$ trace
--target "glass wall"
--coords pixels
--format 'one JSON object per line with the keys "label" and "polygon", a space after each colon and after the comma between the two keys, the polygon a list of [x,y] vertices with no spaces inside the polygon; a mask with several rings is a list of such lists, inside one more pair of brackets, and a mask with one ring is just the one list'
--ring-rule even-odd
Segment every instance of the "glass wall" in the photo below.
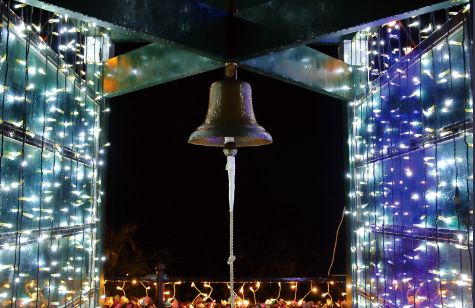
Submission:
{"label": "glass wall", "polygon": [[104,104],[98,79],[100,73],[99,58],[88,64],[94,68],[94,78],[81,78],[81,73],[87,64],[83,59],[85,47],[83,43],[87,32],[91,32],[90,25],[78,25],[63,16],[37,11],[30,7],[19,7],[23,21],[0,2],[3,23],[0,40],[0,159],[0,307],[47,306],[82,305],[88,307],[96,306],[98,300],[99,268],[101,260],[99,215],[100,211],[99,170],[101,134],[101,115]]}
{"label": "glass wall", "polygon": [[353,307],[387,306],[392,307],[472,307],[472,228],[473,146],[472,116],[473,112],[471,88],[468,27],[466,23],[468,12],[456,16],[371,83],[365,96],[351,103],[349,128],[351,194],[351,240],[353,295]]}

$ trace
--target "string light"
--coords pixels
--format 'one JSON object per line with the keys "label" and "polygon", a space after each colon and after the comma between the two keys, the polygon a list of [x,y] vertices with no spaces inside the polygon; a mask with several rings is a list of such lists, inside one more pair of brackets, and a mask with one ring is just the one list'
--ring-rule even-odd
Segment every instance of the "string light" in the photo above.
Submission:
{"label": "string light", "polygon": [[295,302],[297,297],[298,285],[297,281],[295,284],[291,285],[291,289],[294,290],[294,296],[293,301]]}
{"label": "string light", "polygon": [[212,297],[211,296],[212,292],[213,294],[213,287],[210,285],[212,284],[204,283],[204,287],[209,288],[210,288],[210,290],[209,294],[205,295],[205,296],[204,300],[206,301],[208,299],[212,299],[210,300],[214,301]]}
{"label": "string light", "polygon": [[[146,286],[141,280],[140,283],[144,288],[145,290],[145,294],[147,298],[148,296],[148,291],[150,288],[150,286]],[[175,296],[175,286],[174,288],[174,292],[172,298],[176,297]]]}
{"label": "string light", "polygon": [[[472,120],[472,103],[469,98],[470,84],[466,73],[468,69],[465,52],[467,41],[465,8],[459,15],[447,14],[456,20],[440,26],[434,12],[367,31],[369,53],[367,53],[371,73],[368,78],[372,81],[364,94],[356,94],[350,105],[350,157],[351,209],[348,213],[354,227],[351,243],[353,304],[364,305],[421,306],[472,306],[470,291],[462,277],[471,282],[471,213],[470,188],[473,184],[473,169],[470,164],[473,146],[470,124]],[[353,63],[361,63],[361,59],[352,59]],[[406,49],[401,37],[406,39]],[[459,236],[465,231],[467,236]]]}
{"label": "string light", "polygon": [[121,290],[123,293],[124,297],[126,297],[125,286],[125,280],[122,285],[123,286],[117,286],[117,288],[116,286],[117,290]]}
{"label": "string light", "polygon": [[206,299],[211,299],[213,302],[213,300],[211,297],[212,291],[213,293],[213,289],[210,285],[210,284],[205,283],[204,286],[211,289],[209,294],[205,293],[198,289],[195,283],[193,281],[190,286],[198,291],[198,295],[193,299],[192,303],[194,303],[195,302],[197,298],[202,296],[204,301],[208,300]]}
{"label": "string light", "polygon": [[[181,284],[181,282],[173,282],[173,293],[172,297],[168,299],[170,301],[174,299],[175,299],[176,293],[176,286],[177,284]],[[144,287],[146,290],[146,296],[148,296],[147,288],[149,289],[150,287],[145,287],[145,285],[141,282],[140,282]]]}
{"label": "string light", "polygon": [[[98,268],[103,261],[96,233],[97,227],[100,183],[97,157],[104,143],[99,128],[102,122],[98,115],[104,100],[96,98],[102,95],[99,79],[95,78],[93,82],[95,89],[88,85],[92,81],[90,76],[76,74],[85,69],[86,63],[77,63],[85,49],[81,46],[90,27],[80,31],[74,25],[79,22],[66,17],[36,9],[27,5],[13,5],[0,3],[3,24],[0,35],[1,44],[0,63],[4,72],[1,89],[2,104],[0,166],[0,189],[2,193],[2,208],[0,212],[0,251],[2,258],[0,277],[7,277],[12,283],[3,285],[2,300],[9,301],[14,305],[61,306],[79,302],[91,306],[98,302],[99,284]],[[25,257],[31,261],[31,269],[25,270]],[[74,100],[78,93],[82,93],[83,98]],[[103,60],[98,57],[92,62],[99,62]],[[3,270],[4,265],[12,271]],[[18,11],[9,12],[10,8]]]}
{"label": "string light", "polygon": [[[214,289],[218,288],[220,294],[225,294],[222,289],[229,288],[228,282],[224,281],[215,281],[211,282],[202,282],[203,288],[207,288],[210,290],[207,294],[197,286],[202,283],[192,282],[188,284],[184,284],[184,288],[188,287],[195,291],[199,294],[188,297],[191,293],[180,288],[183,293],[177,294],[174,288],[172,297],[167,297],[167,302],[171,303],[175,300],[183,303],[189,303],[188,306],[196,306],[197,300],[200,296],[204,301],[208,301],[209,306],[213,306],[217,301],[211,297]],[[253,281],[246,281],[242,283],[238,293],[242,295],[236,297],[236,305],[240,307],[248,307],[252,304],[261,304],[256,293],[264,287],[263,293],[269,294],[273,285],[281,286],[281,282],[277,282],[269,281],[265,282]],[[127,293],[132,296],[138,293],[134,288],[140,285],[148,290],[152,284],[157,284],[149,280],[143,280],[135,278],[128,280],[107,280],[107,288],[105,291],[110,302],[116,291],[120,291],[120,295],[124,296],[122,290],[127,284]],[[341,293],[340,286],[345,284],[345,280],[325,282],[316,282],[311,280],[307,282],[309,289],[301,299],[297,301],[291,298],[285,301],[292,305],[301,307],[309,297],[317,298],[318,289],[316,285],[327,285],[327,292],[337,296]],[[251,302],[243,297],[247,285],[251,285],[247,288],[253,293],[253,299]],[[280,298],[280,291],[277,297],[267,299],[265,303],[277,304]],[[180,280],[173,282],[167,282],[163,284],[173,286],[183,284]],[[295,298],[294,290],[296,289],[297,281],[290,283],[290,290],[292,290],[293,296]],[[225,305],[229,304],[228,299],[224,299],[218,302]],[[165,291],[164,294],[169,295],[171,291]],[[146,291],[145,296],[148,297],[149,295]],[[302,285],[304,282],[300,282]]]}
{"label": "string light", "polygon": [[299,300],[300,305],[302,303],[309,294],[313,292],[313,293],[317,293],[318,290],[315,286],[314,288],[312,283],[311,285],[311,289]]}
{"label": "string light", "polygon": [[256,285],[256,289],[255,289],[252,287],[250,287],[251,292],[253,293],[254,303],[255,304],[257,304],[256,296],[256,292],[259,290],[260,286],[260,282],[257,282]]}
{"label": "string light", "polygon": [[243,301],[247,300],[245,298],[244,290],[244,286],[246,285],[245,281],[239,290],[239,294],[240,293],[243,300]]}

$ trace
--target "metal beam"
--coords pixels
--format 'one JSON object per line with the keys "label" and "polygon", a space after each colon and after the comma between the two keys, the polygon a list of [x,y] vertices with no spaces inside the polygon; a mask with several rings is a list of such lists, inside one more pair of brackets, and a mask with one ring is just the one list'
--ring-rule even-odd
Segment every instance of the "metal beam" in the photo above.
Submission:
{"label": "metal beam", "polygon": [[68,15],[72,18],[96,24],[117,31],[125,32],[142,39],[187,49],[201,55],[222,59],[227,53],[227,38],[225,32],[229,18],[227,14],[220,10],[200,2],[192,0],[142,0],[138,1],[118,0],[87,0],[75,1],[53,0],[18,0],[21,2],[56,13]]}
{"label": "metal beam", "polygon": [[268,55],[245,61],[240,63],[241,67],[254,72],[318,92],[325,94],[344,100],[349,100],[352,96],[352,90],[353,70],[349,65],[342,61],[306,46],[302,46],[278,52],[275,52]]}
{"label": "metal beam", "polygon": [[[148,40],[177,46],[217,60],[236,61],[250,59],[274,51],[282,50],[354,32],[369,26],[380,25],[391,20],[400,19],[433,11],[468,2],[468,0],[400,0],[396,1],[370,0],[351,1],[345,0],[318,0],[313,1],[303,0],[269,0],[262,4],[242,11],[236,16],[231,16],[218,9],[194,0],[142,0],[138,1],[122,0],[87,0],[75,1],[53,0],[20,0],[18,1],[70,16],[77,19],[89,21],[114,30],[129,32]],[[247,0],[255,3],[260,1],[256,0]]]}
{"label": "metal beam", "polygon": [[393,1],[371,0],[350,1],[346,0],[321,0],[317,1],[299,0],[272,0],[265,4],[242,11],[238,14],[240,18],[259,25],[261,31],[245,32],[238,36],[237,51],[239,58],[246,59],[265,54],[272,51],[281,50],[351,33],[370,27],[384,24],[392,20],[398,20],[407,18],[411,16],[415,16],[461,4],[467,3],[469,0],[403,0]]}
{"label": "metal beam", "polygon": [[[236,8],[239,10],[243,10],[271,1],[269,0],[234,0],[235,2]],[[226,9],[226,5],[227,1],[223,0],[199,0],[202,2],[214,7],[224,10]]]}
{"label": "metal beam", "polygon": [[[223,63],[182,50],[169,47],[154,43],[108,60],[104,65],[104,89],[109,98],[178,79],[221,67]],[[354,75],[350,66],[342,61],[332,57],[306,46],[302,46],[245,61],[240,63],[241,68],[318,92],[326,94],[346,101],[352,97],[352,85]]]}
{"label": "metal beam", "polygon": [[104,91],[109,98],[178,79],[215,69],[221,67],[223,63],[180,49],[154,43],[110,59],[104,63]]}

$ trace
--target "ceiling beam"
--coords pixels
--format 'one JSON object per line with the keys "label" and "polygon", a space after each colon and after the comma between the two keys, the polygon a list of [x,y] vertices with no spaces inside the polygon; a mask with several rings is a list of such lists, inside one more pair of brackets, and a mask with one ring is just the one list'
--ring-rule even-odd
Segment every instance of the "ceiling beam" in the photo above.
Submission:
{"label": "ceiling beam", "polygon": [[118,31],[129,32],[148,40],[190,50],[200,55],[223,61],[238,61],[254,58],[270,52],[282,50],[348,34],[372,26],[380,25],[392,20],[406,18],[468,2],[468,0],[362,0],[358,1],[338,0],[318,0],[313,1],[303,0],[271,0],[242,11],[236,16],[231,16],[218,9],[194,0],[142,0],[138,1],[122,0],[87,0],[75,1],[53,0],[19,0],[19,1],[51,11],[69,15],[70,17],[91,22]]}
{"label": "ceiling beam", "polygon": [[357,70],[353,70],[347,63],[306,46],[302,46],[273,53],[246,61],[240,63],[240,67],[273,78],[299,86],[343,100],[348,100],[352,98],[353,71],[358,72]]}
{"label": "ceiling beam", "polygon": [[110,59],[104,63],[104,91],[107,97],[113,97],[182,78],[215,69],[224,66],[222,62],[216,61],[184,50],[163,45],[157,43],[153,43],[148,45]]}
{"label": "ceiling beam", "polygon": [[[238,11],[247,9],[258,5],[264,3],[271,1],[269,0],[234,0],[236,7]],[[214,7],[224,10],[226,9],[226,5],[228,1],[222,0],[199,0],[199,1],[207,4]]]}
{"label": "ceiling beam", "polygon": [[186,49],[201,55],[214,58],[218,60],[223,58],[227,53],[226,48],[227,44],[225,32],[229,18],[227,14],[218,9],[194,0],[142,0],[138,1],[120,0],[85,0],[75,1],[53,0],[18,0],[22,2],[49,11],[61,14],[66,14],[72,18],[96,24],[103,27],[130,34],[137,38]]}
{"label": "ceiling beam", "polygon": [[[109,98],[193,75],[222,67],[223,63],[179,49],[153,43],[105,61],[104,66],[104,91]],[[353,73],[349,65],[339,60],[306,46],[281,51],[239,63],[241,68],[286,82],[337,98],[348,101],[352,96],[351,86],[353,81]]]}
{"label": "ceiling beam", "polygon": [[368,27],[382,25],[392,20],[399,20],[466,3],[469,0],[399,0],[395,1],[367,0],[352,1],[344,0],[320,0],[316,1],[300,0],[272,0],[267,3],[239,12],[238,17],[258,25],[262,31],[238,33],[237,52],[240,58],[251,58],[271,52],[310,43],[359,31]]}

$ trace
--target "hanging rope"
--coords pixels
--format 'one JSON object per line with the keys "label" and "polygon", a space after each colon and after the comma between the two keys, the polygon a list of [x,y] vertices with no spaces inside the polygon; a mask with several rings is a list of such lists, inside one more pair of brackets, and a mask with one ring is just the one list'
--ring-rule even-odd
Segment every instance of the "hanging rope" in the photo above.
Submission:
{"label": "hanging rope", "polygon": [[229,252],[230,252],[228,260],[229,270],[230,298],[230,302],[231,308],[234,308],[234,264],[235,258],[233,250],[234,250],[233,244],[234,240],[234,202],[235,180],[235,156],[237,153],[236,145],[233,137],[225,137],[224,153],[227,159],[226,169],[228,173],[228,180],[229,190],[228,194],[229,202],[229,210],[230,214],[229,219],[229,225],[230,229],[229,238]]}

